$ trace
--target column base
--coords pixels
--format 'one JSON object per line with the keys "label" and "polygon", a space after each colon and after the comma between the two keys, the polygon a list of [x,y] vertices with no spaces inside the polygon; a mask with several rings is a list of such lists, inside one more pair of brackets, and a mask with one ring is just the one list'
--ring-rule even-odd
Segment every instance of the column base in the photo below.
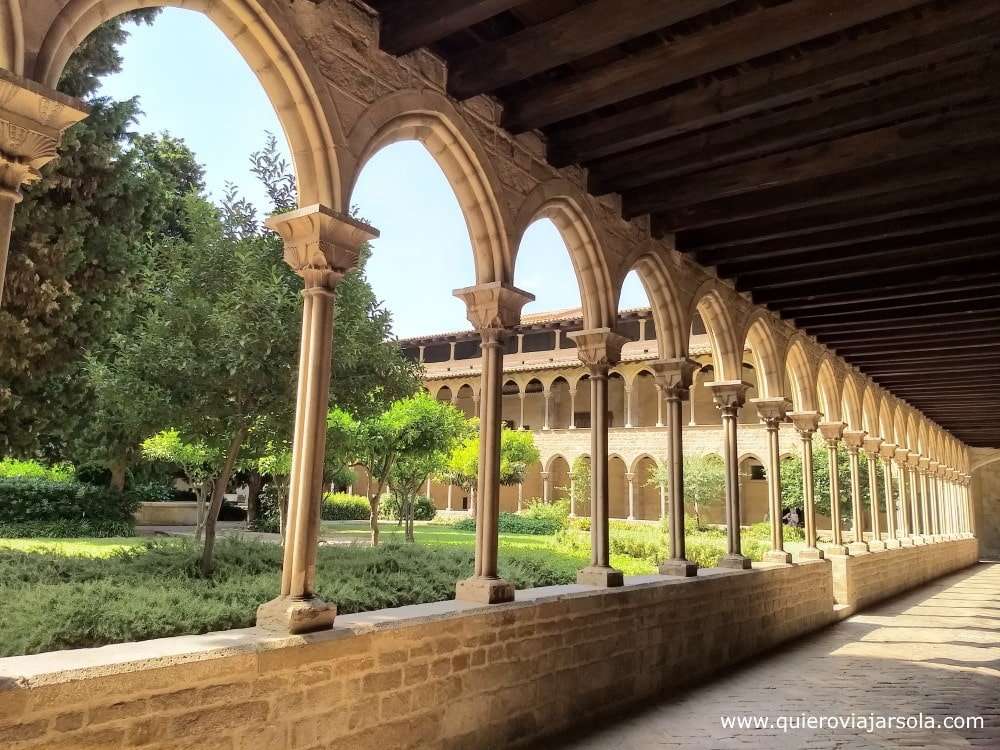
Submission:
{"label": "column base", "polygon": [[673,576],[688,577],[696,576],[698,567],[696,563],[683,559],[669,559],[660,564],[658,569],[660,574]]}
{"label": "column base", "polygon": [[911,537],[912,545],[917,546],[922,546],[926,544],[923,538],[919,535],[915,535]]}
{"label": "column base", "polygon": [[868,543],[869,551],[874,552],[884,551],[887,547],[885,542],[881,541],[876,541],[874,540]]}
{"label": "column base", "polygon": [[899,542],[899,546],[904,547],[913,547],[914,543],[913,539],[909,537],[902,537],[897,540]]}
{"label": "column base", "polygon": [[885,549],[897,549],[902,546],[900,540],[896,538],[889,538],[884,541]]}
{"label": "column base", "polygon": [[848,547],[842,544],[829,544],[823,548],[826,557],[835,556],[849,556],[849,552]]}
{"label": "column base", "polygon": [[854,542],[848,545],[848,550],[849,554],[854,555],[866,554],[870,552],[870,547],[868,543],[862,542]]}
{"label": "column base", "polygon": [[724,568],[744,570],[751,568],[751,560],[742,554],[734,554],[730,553],[723,556],[716,567]]}
{"label": "column base", "polygon": [[766,552],[763,557],[763,561],[768,563],[787,564],[792,563],[792,554],[782,550],[773,549]]}
{"label": "column base", "polygon": [[624,578],[622,572],[610,567],[600,566],[589,566],[577,572],[577,584],[584,585],[605,588],[623,587],[624,583]]}
{"label": "column base", "polygon": [[456,600],[482,604],[496,604],[514,601],[515,597],[514,585],[500,578],[480,577],[474,576],[457,582],[456,587]]}
{"label": "column base", "polygon": [[810,547],[799,550],[797,556],[799,560],[817,560],[825,558],[823,550],[816,547]]}
{"label": "column base", "polygon": [[299,634],[332,629],[337,611],[335,605],[324,602],[316,596],[306,599],[296,599],[289,597],[279,597],[259,606],[257,610],[256,623],[257,627],[271,632],[287,634]]}

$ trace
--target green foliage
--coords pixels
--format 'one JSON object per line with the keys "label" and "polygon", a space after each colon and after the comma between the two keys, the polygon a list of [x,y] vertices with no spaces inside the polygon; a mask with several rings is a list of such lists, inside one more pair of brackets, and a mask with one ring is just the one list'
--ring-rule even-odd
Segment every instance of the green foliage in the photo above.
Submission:
{"label": "green foliage", "polygon": [[[564,525],[557,519],[549,517],[532,517],[522,514],[503,512],[499,514],[498,526],[500,533],[550,536],[562,530]],[[453,528],[465,531],[475,531],[476,525],[475,518],[465,518],[451,524]]]}
{"label": "green foliage", "polygon": [[[771,522],[759,522],[744,530],[744,537],[769,543],[771,536]],[[783,540],[787,542],[801,541],[804,540],[804,531],[801,527],[797,527],[782,525]]]}
{"label": "green foliage", "polygon": [[547,503],[538,498],[527,499],[522,515],[526,518],[543,520],[557,524],[560,529],[567,527],[569,522],[569,500],[559,500]]}
{"label": "green foliage", "polygon": [[136,503],[145,502],[168,502],[178,500],[177,493],[171,485],[156,481],[133,484],[125,491],[125,495],[132,501]]}
{"label": "green foliage", "polygon": [[570,472],[570,496],[577,512],[588,513],[591,506],[591,492],[592,486],[591,465],[588,457],[580,456],[573,460]]}
{"label": "green foliage", "polygon": [[0,460],[0,479],[20,478],[27,479],[43,479],[56,482],[65,482],[72,481],[75,477],[75,471],[72,465],[64,463],[47,466],[40,462],[33,460],[19,460],[8,457]]}
{"label": "green foliage", "polygon": [[55,481],[44,479],[23,478],[19,479],[0,479],[0,535],[5,537],[32,536],[130,536],[134,525],[132,515],[138,504],[133,498],[116,493],[105,488],[73,481]]}
{"label": "green foliage", "polygon": [[723,503],[725,495],[725,465],[721,457],[715,454],[704,454],[702,455],[685,457],[683,469],[684,475],[684,492],[686,502],[693,503],[696,522],[700,525],[702,509]]}
{"label": "green foliage", "polygon": [[[223,537],[217,545],[215,572],[211,578],[202,577],[196,563],[197,550],[191,542],[180,540],[155,542],[120,551],[105,559],[66,556],[53,552],[20,552],[0,548],[0,598],[6,603],[0,610],[0,656],[14,655],[252,626],[257,606],[272,598],[279,585],[282,551],[279,546]],[[454,596],[454,582],[472,574],[473,549],[445,549],[414,545],[387,544],[377,548],[331,546],[318,549],[317,592],[324,600],[336,602],[341,614],[448,599]],[[501,557],[500,574],[520,588],[573,582],[577,561],[554,559],[549,555],[527,553]]]}
{"label": "green foliage", "polygon": [[[431,499],[421,494],[413,498],[412,502],[413,520],[418,521],[433,521],[437,513],[436,507]],[[380,505],[380,519],[402,521],[401,515],[405,509],[399,497],[394,493],[390,493]]]}
{"label": "green foliage", "polygon": [[371,512],[369,502],[365,497],[341,493],[329,493],[324,495],[321,507],[321,519],[331,521],[358,520],[369,520]]}
{"label": "green foliage", "polygon": [[[782,504],[784,508],[804,508],[802,464],[801,453],[781,461]],[[816,512],[826,515],[830,514],[830,476],[828,451],[825,446],[815,445],[813,451],[814,497]],[[840,510],[843,518],[849,518],[851,514],[851,491],[850,462],[847,450],[841,449],[838,453],[838,474],[840,493]],[[859,464],[859,474],[863,507],[868,507],[870,503],[867,461],[862,460]]]}
{"label": "green foliage", "polygon": [[[531,432],[524,430],[513,430],[504,425],[500,437],[500,485],[510,486],[522,483],[529,467],[538,462],[540,455]],[[444,482],[467,490],[472,488],[477,481],[478,473],[479,442],[477,420],[469,420],[476,428],[470,427],[470,434],[451,451],[444,467],[437,475]]]}

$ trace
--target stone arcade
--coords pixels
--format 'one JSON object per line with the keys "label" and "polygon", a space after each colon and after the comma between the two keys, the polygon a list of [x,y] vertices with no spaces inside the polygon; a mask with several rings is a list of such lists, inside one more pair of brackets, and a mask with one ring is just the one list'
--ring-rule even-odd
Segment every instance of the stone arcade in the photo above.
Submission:
{"label": "stone arcade", "polygon": [[[171,5],[206,13],[253,68],[279,115],[294,159],[301,208],[271,221],[306,286],[288,534],[281,587],[250,630],[0,661],[0,744],[14,748],[147,748],[492,747],[523,743],[690,682],[836,619],[834,602],[853,609],[976,562],[976,519],[996,509],[973,509],[970,447],[999,448],[995,226],[997,113],[994,57],[1000,26],[996,4],[973,2],[794,0],[776,3],[462,0],[0,0],[0,268],[20,190],[53,157],[62,132],[87,113],[54,89],[73,50],[105,19],[140,6]],[[457,583],[457,601],[344,617],[314,595],[319,482],[330,367],[330,335],[337,283],[375,229],[348,218],[353,185],[366,160],[386,145],[405,138],[426,145],[452,185],[468,226],[475,260],[474,285],[460,291],[483,354],[463,377],[482,422],[475,576]],[[521,235],[540,216],[556,223],[574,265],[583,308],[556,348],[578,357],[590,387],[562,378],[570,398],[590,399],[589,454],[592,465],[592,559],[575,586],[519,592],[497,577],[497,435],[508,412],[506,358],[524,353],[526,291],[512,286]],[[740,550],[739,527],[747,506],[740,474],[740,435],[758,434],[772,514],[780,488],[775,464],[793,435],[809,451],[817,432],[830,453],[850,452],[852,505],[859,518],[859,461],[886,466],[880,504],[848,545],[832,510],[833,555],[819,550],[809,460],[804,470],[807,550],[790,566],[777,533],[766,564],[752,569]],[[658,576],[626,581],[608,562],[609,488],[617,434],[653,411],[615,411],[622,387],[642,376],[664,399],[652,459],[671,461],[672,556]],[[708,393],[721,415],[718,449],[727,464],[725,569],[697,576],[683,554],[681,455],[700,433],[684,425]],[[624,277],[635,268],[651,300],[643,331],[626,338],[617,303]],[[564,429],[550,402],[556,377],[537,376],[546,405],[541,432]],[[637,367],[635,346],[655,341],[655,358]],[[712,380],[694,372],[704,354],[711,355]],[[705,341],[695,350],[689,335],[697,320]],[[975,364],[957,366],[958,353],[972,351]],[[883,505],[898,494],[899,513]]]}

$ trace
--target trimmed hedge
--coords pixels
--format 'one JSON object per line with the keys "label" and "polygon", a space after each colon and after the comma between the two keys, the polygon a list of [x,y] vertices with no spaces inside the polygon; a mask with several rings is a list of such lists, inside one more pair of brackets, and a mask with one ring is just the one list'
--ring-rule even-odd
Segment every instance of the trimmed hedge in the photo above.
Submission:
{"label": "trimmed hedge", "polygon": [[43,479],[18,478],[14,479],[0,479],[0,537],[49,536],[67,537],[76,536],[128,536],[135,532],[133,514],[139,502],[134,496],[116,493],[106,488],[73,481],[54,481]]}
{"label": "trimmed hedge", "polygon": [[343,493],[324,494],[321,512],[321,519],[331,521],[370,520],[371,514],[371,508],[367,498],[360,496]]}
{"label": "trimmed hedge", "polygon": [[[534,518],[514,513],[502,512],[499,516],[499,521],[498,525],[500,533],[535,535],[547,536],[555,534],[564,527],[559,520],[551,518]],[[475,531],[475,518],[465,518],[451,525],[458,530],[469,531]]]}

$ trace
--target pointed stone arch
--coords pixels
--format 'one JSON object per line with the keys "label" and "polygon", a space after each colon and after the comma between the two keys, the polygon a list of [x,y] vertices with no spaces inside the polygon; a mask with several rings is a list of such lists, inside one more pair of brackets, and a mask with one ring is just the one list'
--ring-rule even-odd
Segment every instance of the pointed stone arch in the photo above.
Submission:
{"label": "pointed stone arch", "polygon": [[688,309],[685,330],[689,331],[696,312],[701,316],[711,343],[713,361],[717,372],[716,379],[720,381],[733,381],[741,379],[743,359],[743,340],[736,342],[739,335],[733,321],[731,310],[716,280],[710,279],[702,284],[693,295]]}
{"label": "pointed stone arch", "polygon": [[0,66],[20,76],[24,75],[24,28],[20,0],[0,0],[0,29],[3,33],[0,37]]}
{"label": "pointed stone arch", "polygon": [[884,393],[879,406],[879,426],[880,436],[888,443],[898,444],[897,435],[895,427],[895,407],[892,397]]}
{"label": "pointed stone arch", "polygon": [[757,374],[759,396],[763,398],[788,398],[785,368],[785,354],[786,342],[778,336],[770,316],[763,309],[757,309],[750,315],[741,339],[750,349],[750,356]]}
{"label": "pointed stone arch", "polygon": [[881,431],[881,427],[879,417],[879,410],[881,398],[881,393],[877,386],[870,380],[865,383],[862,399],[862,427],[871,437],[884,437]]}
{"label": "pointed stone arch", "polygon": [[801,412],[813,412],[818,411],[816,392],[816,376],[813,365],[813,361],[807,350],[804,336],[799,335],[792,338],[785,357],[785,370],[789,391],[789,396],[793,403],[794,410]]}
{"label": "pointed stone arch", "polygon": [[391,144],[404,141],[415,141],[421,143],[441,169],[453,191],[466,221],[474,256],[476,283],[511,282],[513,265],[508,216],[500,199],[501,187],[490,160],[471,129],[446,97],[431,91],[404,90],[380,99],[370,106],[353,125],[348,136],[348,146],[353,159],[352,169],[345,176],[344,195],[351,196],[364,165],[377,153]]}
{"label": "pointed stone arch", "polygon": [[[649,299],[655,326],[659,357],[663,359],[674,359],[686,357],[688,353],[689,330],[684,327],[684,316],[679,303],[679,297],[669,269],[659,255],[651,252],[640,256],[633,265]],[[619,284],[616,296],[616,306],[621,294],[621,284]]]}
{"label": "pointed stone arch", "polygon": [[33,70],[25,69],[25,74],[52,89],[56,89],[63,70],[71,55],[94,29],[105,21],[128,11],[146,8],[177,7],[200,12],[212,20],[231,42],[256,75],[276,112],[289,145],[297,181],[300,207],[319,203],[341,213],[346,210],[341,187],[341,160],[346,151],[340,120],[326,82],[282,6],[257,0],[217,0],[213,2],[192,2],[188,0],[70,0],[57,14],[42,36]]}
{"label": "pointed stone arch", "polygon": [[617,298],[605,260],[604,245],[598,229],[599,224],[588,215],[586,198],[570,183],[561,179],[552,179],[537,185],[525,198],[518,209],[512,246],[511,267],[515,267],[521,240],[530,225],[540,219],[549,219],[558,230],[569,253],[580,294],[584,329],[614,328],[617,320]]}
{"label": "pointed stone arch", "polygon": [[841,399],[841,413],[843,421],[847,423],[849,429],[856,431],[863,429],[862,401],[857,382],[857,378],[853,372],[848,372],[844,380]]}
{"label": "pointed stone arch", "polygon": [[827,355],[822,360],[817,372],[817,393],[819,408],[825,422],[844,422],[841,407],[841,390],[843,386],[843,380],[839,377],[831,355]]}

